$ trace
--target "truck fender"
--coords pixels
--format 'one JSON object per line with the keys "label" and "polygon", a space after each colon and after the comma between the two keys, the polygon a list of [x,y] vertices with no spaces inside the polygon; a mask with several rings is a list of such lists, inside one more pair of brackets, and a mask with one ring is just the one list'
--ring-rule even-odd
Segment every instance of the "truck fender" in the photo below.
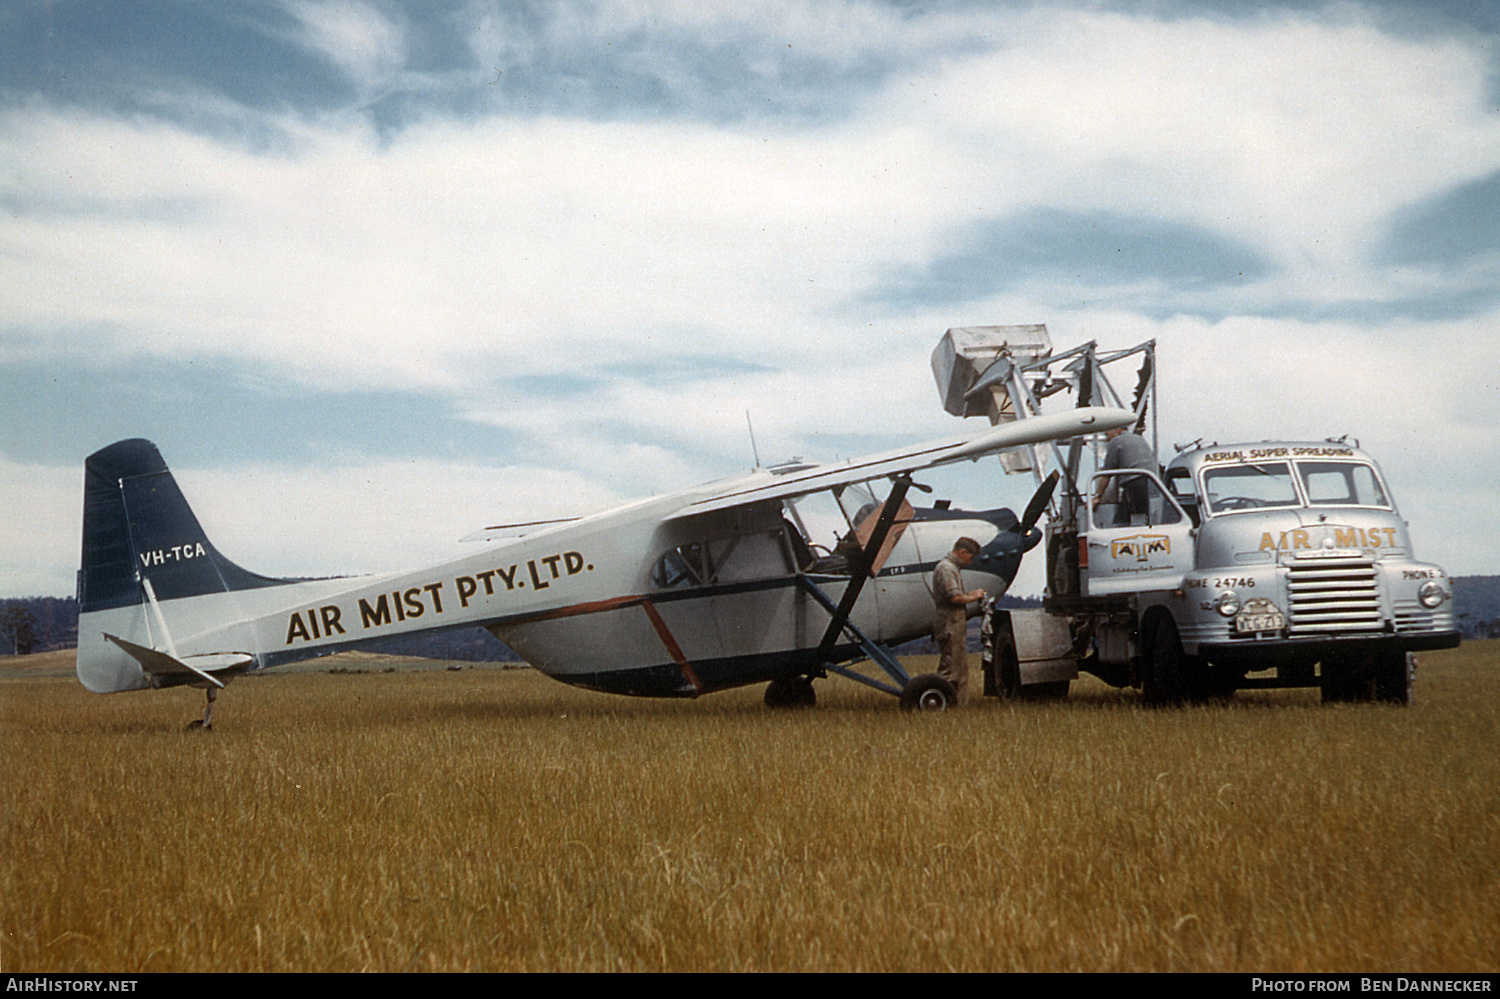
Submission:
{"label": "truck fender", "polygon": [[986,695],[1008,699],[1016,697],[1049,698],[1066,696],[1070,682],[1078,677],[1078,665],[1074,651],[1069,619],[1039,610],[993,611],[989,621],[989,634],[985,641],[986,657],[984,661]]}

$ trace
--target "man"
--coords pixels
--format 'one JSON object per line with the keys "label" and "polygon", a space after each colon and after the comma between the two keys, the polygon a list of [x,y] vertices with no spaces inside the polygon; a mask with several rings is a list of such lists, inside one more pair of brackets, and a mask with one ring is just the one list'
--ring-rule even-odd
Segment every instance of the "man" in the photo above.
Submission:
{"label": "man", "polygon": [[981,600],[987,595],[982,589],[964,591],[960,571],[970,565],[980,550],[979,544],[971,538],[961,537],[955,542],[953,550],[936,565],[933,578],[933,595],[935,607],[933,636],[940,653],[938,673],[952,684],[957,695],[958,705],[967,703],[968,676],[966,607],[969,603]]}
{"label": "man", "polygon": [[[1097,478],[1093,506],[1095,510],[1103,503],[1117,503],[1112,525],[1099,526],[1123,526],[1130,525],[1132,516],[1146,513],[1149,494],[1148,480],[1139,476],[1111,476]],[[1137,469],[1155,472],[1158,468],[1155,454],[1150,445],[1140,435],[1117,428],[1106,432],[1107,445],[1100,470]]]}

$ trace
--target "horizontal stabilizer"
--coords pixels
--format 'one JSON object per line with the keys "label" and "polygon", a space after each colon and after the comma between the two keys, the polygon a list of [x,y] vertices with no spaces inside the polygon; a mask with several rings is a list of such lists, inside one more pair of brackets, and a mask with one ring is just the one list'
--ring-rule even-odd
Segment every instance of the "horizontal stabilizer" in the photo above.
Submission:
{"label": "horizontal stabilizer", "polygon": [[164,652],[138,645],[106,633],[104,637],[135,659],[147,673],[156,678],[168,679],[194,675],[221,688],[225,684],[210,674],[248,665],[254,661],[254,657],[246,653],[220,653],[196,655],[178,659]]}

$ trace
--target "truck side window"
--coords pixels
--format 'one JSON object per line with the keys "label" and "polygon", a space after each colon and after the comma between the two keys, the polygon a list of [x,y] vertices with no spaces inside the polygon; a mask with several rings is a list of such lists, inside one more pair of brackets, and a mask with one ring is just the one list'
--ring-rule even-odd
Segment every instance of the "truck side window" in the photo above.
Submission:
{"label": "truck side window", "polygon": [[1167,485],[1172,495],[1184,509],[1196,527],[1201,522],[1198,508],[1198,499],[1193,487],[1193,480],[1189,469],[1185,467],[1169,468],[1166,473]]}
{"label": "truck side window", "polygon": [[1177,506],[1166,494],[1155,479],[1146,474],[1122,471],[1102,473],[1107,479],[1101,502],[1094,507],[1093,522],[1096,527],[1157,526],[1179,523],[1183,517]]}

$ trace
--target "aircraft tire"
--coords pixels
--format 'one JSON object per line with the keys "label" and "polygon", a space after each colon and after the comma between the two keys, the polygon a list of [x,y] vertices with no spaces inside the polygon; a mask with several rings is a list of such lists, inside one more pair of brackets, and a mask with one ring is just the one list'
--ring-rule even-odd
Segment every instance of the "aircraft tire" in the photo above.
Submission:
{"label": "aircraft tire", "polygon": [[956,707],[958,701],[956,691],[948,680],[936,674],[922,674],[910,679],[903,689],[900,699],[902,710],[929,712],[945,711]]}
{"label": "aircraft tire", "polygon": [[810,678],[803,676],[776,679],[769,682],[765,690],[764,699],[765,706],[772,709],[809,708],[816,706],[816,692]]}

